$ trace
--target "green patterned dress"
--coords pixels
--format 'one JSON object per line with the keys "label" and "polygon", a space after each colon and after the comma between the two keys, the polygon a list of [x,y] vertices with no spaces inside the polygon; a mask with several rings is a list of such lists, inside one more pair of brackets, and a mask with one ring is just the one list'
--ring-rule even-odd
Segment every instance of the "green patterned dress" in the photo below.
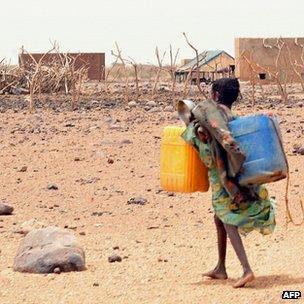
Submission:
{"label": "green patterned dress", "polygon": [[249,201],[238,204],[234,203],[221,183],[221,181],[211,153],[210,145],[199,140],[195,133],[195,128],[190,124],[182,135],[184,139],[198,150],[200,158],[208,168],[209,181],[212,189],[212,203],[215,213],[222,222],[228,224],[233,225],[238,227],[240,233],[245,235],[254,230],[256,230],[265,235],[272,233],[275,227],[275,220],[274,207],[275,203],[274,199],[268,197],[267,189],[263,186],[257,186],[254,190],[260,199],[256,201]]}

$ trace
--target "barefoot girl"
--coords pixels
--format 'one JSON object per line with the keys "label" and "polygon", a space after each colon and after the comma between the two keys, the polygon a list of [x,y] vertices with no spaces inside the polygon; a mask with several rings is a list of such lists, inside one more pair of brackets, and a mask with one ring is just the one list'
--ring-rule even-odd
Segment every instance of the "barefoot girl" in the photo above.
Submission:
{"label": "barefoot girl", "polygon": [[239,83],[237,79],[222,78],[213,82],[211,93],[212,100],[202,102],[192,110],[193,116],[182,137],[197,149],[202,160],[208,168],[208,174],[212,192],[212,204],[215,212],[214,219],[217,232],[218,246],[218,262],[215,268],[202,275],[215,279],[227,279],[225,262],[226,258],[227,235],[243,268],[243,276],[234,284],[234,288],[243,287],[247,283],[254,280],[254,275],[250,265],[239,233],[246,234],[254,230],[259,231],[262,235],[270,234],[275,229],[274,201],[268,197],[267,189],[263,186],[247,187],[241,187],[236,183],[234,177],[240,172],[245,156],[232,136],[228,128],[228,122],[234,119],[231,109],[239,94]]}

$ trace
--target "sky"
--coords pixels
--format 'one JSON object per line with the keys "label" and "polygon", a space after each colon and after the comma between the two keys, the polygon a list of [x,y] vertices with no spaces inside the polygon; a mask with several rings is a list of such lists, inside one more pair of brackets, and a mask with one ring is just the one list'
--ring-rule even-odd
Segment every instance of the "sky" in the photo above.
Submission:
{"label": "sky", "polygon": [[[139,63],[156,63],[155,46],[162,52],[166,50],[168,55],[170,43],[174,50],[179,49],[179,60],[183,58],[192,58],[196,55],[186,43],[182,33],[186,33],[189,39],[200,51],[222,49],[234,56],[234,37],[304,37],[304,0],[298,0],[193,0],[189,1],[171,0],[36,0],[0,0],[0,26],[1,32],[0,59],[5,58],[12,63],[16,63],[19,50],[22,45],[28,52],[47,52],[51,47],[51,41],[57,41],[64,52],[106,52],[106,64],[111,64],[114,60],[110,50],[115,50],[115,41],[119,45],[125,58],[131,57]],[[165,62],[169,60],[167,55]]]}

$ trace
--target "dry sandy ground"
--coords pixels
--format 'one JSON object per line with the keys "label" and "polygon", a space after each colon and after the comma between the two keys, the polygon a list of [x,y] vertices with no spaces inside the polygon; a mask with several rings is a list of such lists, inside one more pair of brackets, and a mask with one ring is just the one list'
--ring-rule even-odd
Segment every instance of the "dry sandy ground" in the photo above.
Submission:
{"label": "dry sandy ground", "polygon": [[[201,278],[201,273],[214,267],[217,259],[216,237],[209,193],[177,194],[171,196],[159,189],[159,151],[161,130],[167,124],[180,124],[175,114],[170,112],[148,113],[143,110],[105,109],[85,112],[54,112],[46,109],[34,114],[10,111],[0,114],[0,197],[15,207],[13,216],[0,217],[0,304],[35,303],[65,303],[218,303],[283,303],[281,296],[283,290],[301,290],[303,301],[304,283],[304,254],[303,227],[284,227],[284,181],[269,185],[270,194],[277,198],[277,229],[270,237],[252,233],[244,239],[250,261],[257,277],[255,282],[247,288],[235,290],[231,286],[241,273],[241,268],[232,248],[228,245],[227,267],[230,278],[226,281],[206,281]],[[12,269],[15,254],[22,236],[15,232],[21,224],[33,219],[46,224],[67,227],[77,235],[86,252],[87,270],[79,273],[72,273],[41,275],[15,273]],[[290,198],[294,215],[299,222],[299,199],[303,198],[304,156],[291,154],[293,142],[303,143],[304,108],[277,106],[275,111],[283,118],[282,129],[291,169],[291,185]],[[142,196],[149,202],[143,206],[126,204],[131,196]],[[114,251],[124,257],[121,263],[109,263],[107,259]],[[58,191],[46,190],[47,183],[57,183]],[[247,112],[251,107],[239,107],[238,113]],[[255,110],[264,111],[266,107],[258,106]],[[23,166],[27,166],[27,172],[19,172]],[[108,163],[109,158],[114,160],[113,164]]]}

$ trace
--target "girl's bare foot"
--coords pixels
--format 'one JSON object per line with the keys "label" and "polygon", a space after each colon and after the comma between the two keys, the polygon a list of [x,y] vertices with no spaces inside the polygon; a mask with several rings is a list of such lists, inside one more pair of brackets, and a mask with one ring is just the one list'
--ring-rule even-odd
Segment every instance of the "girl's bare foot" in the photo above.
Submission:
{"label": "girl's bare foot", "polygon": [[247,283],[252,282],[255,278],[254,274],[252,273],[254,272],[246,272],[248,273],[244,273],[244,275],[232,286],[235,288],[239,288],[244,287]]}
{"label": "girl's bare foot", "polygon": [[228,278],[227,274],[225,269],[216,268],[213,270],[202,274],[203,277],[208,277],[214,279],[224,280]]}

